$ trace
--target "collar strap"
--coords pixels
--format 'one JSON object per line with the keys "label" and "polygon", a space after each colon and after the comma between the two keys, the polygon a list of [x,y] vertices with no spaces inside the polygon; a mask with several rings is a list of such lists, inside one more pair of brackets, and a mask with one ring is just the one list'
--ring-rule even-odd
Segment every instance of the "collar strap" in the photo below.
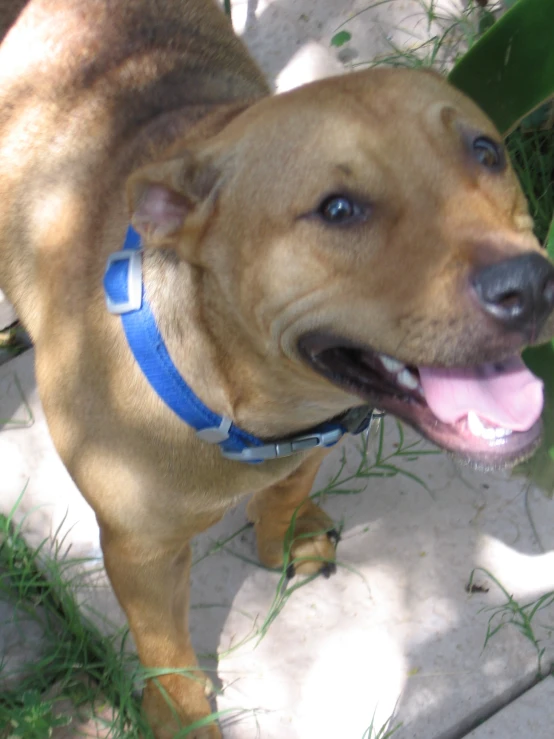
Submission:
{"label": "collar strap", "polygon": [[233,460],[254,463],[286,456],[317,447],[330,447],[336,444],[345,433],[360,433],[369,428],[373,412],[367,405],[352,409],[338,418],[318,426],[308,432],[267,443],[235,426],[230,418],[219,416],[202,403],[185,381],[171,360],[146,296],[142,273],[142,254],[139,234],[130,226],[127,232],[123,249],[109,256],[104,277],[104,286],[107,308],[112,314],[120,315],[128,344],[141,370],[156,393],[175,414],[195,430],[198,437],[206,442],[218,444],[224,457]]}

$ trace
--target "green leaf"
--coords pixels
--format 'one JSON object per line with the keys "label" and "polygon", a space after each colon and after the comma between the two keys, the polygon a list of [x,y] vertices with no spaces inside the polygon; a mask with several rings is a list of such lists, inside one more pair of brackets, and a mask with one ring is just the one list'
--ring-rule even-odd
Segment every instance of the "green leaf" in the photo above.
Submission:
{"label": "green leaf", "polygon": [[449,78],[452,83],[475,100],[492,119],[503,134],[508,133],[525,117],[554,95],[554,45],[552,41],[554,25],[554,2],[550,0],[519,0],[504,16],[500,18],[462,58],[453,69]]}
{"label": "green leaf", "polygon": [[333,36],[331,40],[331,45],[335,47],[340,47],[347,43],[352,38],[351,34],[347,31],[340,31]]}
{"label": "green leaf", "polygon": [[493,26],[496,21],[495,15],[489,11],[484,10],[480,16],[478,24],[478,27],[480,35],[483,34]]}
{"label": "green leaf", "polygon": [[553,218],[550,227],[548,235],[546,241],[546,248],[550,257],[554,260],[554,216]]}
{"label": "green leaf", "polygon": [[547,127],[552,113],[552,109],[553,101],[548,101],[548,102],[540,106],[534,111],[525,117],[521,122],[521,128],[527,131],[536,130]]}

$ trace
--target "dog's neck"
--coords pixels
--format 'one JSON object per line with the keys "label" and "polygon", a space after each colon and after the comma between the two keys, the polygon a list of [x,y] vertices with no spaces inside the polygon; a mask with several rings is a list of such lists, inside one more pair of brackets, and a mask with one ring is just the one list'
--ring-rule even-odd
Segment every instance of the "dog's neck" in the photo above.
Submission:
{"label": "dog's neck", "polygon": [[341,391],[330,389],[325,381],[312,377],[309,369],[304,376],[301,368],[296,379],[276,361],[271,361],[254,345],[233,316],[213,278],[201,269],[179,261],[171,252],[147,251],[143,260],[146,287],[159,328],[175,364],[197,396],[215,413],[232,418],[237,425],[260,438],[284,437],[316,426],[359,404],[360,400]]}
{"label": "dog's neck", "polygon": [[[369,428],[373,412],[367,405],[359,406],[298,434],[288,432],[286,436],[263,440],[239,427],[235,418],[216,413],[201,400],[174,364],[151,308],[150,301],[145,286],[142,266],[143,258],[141,237],[133,227],[128,227],[123,250],[109,256],[104,281],[107,309],[113,314],[120,315],[127,342],[138,366],[159,398],[205,442],[217,444],[224,457],[236,461],[255,463],[287,456],[318,447],[328,448],[335,445],[346,432],[357,434]],[[178,327],[173,332],[182,336],[182,317],[174,316],[168,325]]]}

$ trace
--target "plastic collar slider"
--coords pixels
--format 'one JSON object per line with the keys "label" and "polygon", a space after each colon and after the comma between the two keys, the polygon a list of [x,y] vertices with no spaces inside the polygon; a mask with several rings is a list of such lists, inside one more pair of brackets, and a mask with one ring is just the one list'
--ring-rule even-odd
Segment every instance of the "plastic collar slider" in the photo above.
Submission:
{"label": "plastic collar slider", "polygon": [[120,315],[141,309],[142,303],[142,252],[136,250],[127,249],[110,254],[108,258],[105,273],[105,279],[111,269],[117,269],[117,263],[123,262],[127,262],[126,299],[118,299],[107,291],[105,295],[108,311],[113,314]]}

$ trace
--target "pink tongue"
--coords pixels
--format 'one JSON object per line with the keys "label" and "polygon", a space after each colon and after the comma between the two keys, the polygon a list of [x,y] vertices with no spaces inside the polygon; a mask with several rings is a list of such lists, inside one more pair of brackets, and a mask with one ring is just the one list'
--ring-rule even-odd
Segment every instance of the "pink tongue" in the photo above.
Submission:
{"label": "pink tongue", "polygon": [[521,358],[516,356],[501,363],[481,365],[475,368],[445,369],[418,368],[422,385],[428,405],[437,418],[446,423],[454,423],[473,411],[483,420],[490,424],[516,431],[526,431],[537,421],[541,414],[543,403],[543,384],[525,366]]}

